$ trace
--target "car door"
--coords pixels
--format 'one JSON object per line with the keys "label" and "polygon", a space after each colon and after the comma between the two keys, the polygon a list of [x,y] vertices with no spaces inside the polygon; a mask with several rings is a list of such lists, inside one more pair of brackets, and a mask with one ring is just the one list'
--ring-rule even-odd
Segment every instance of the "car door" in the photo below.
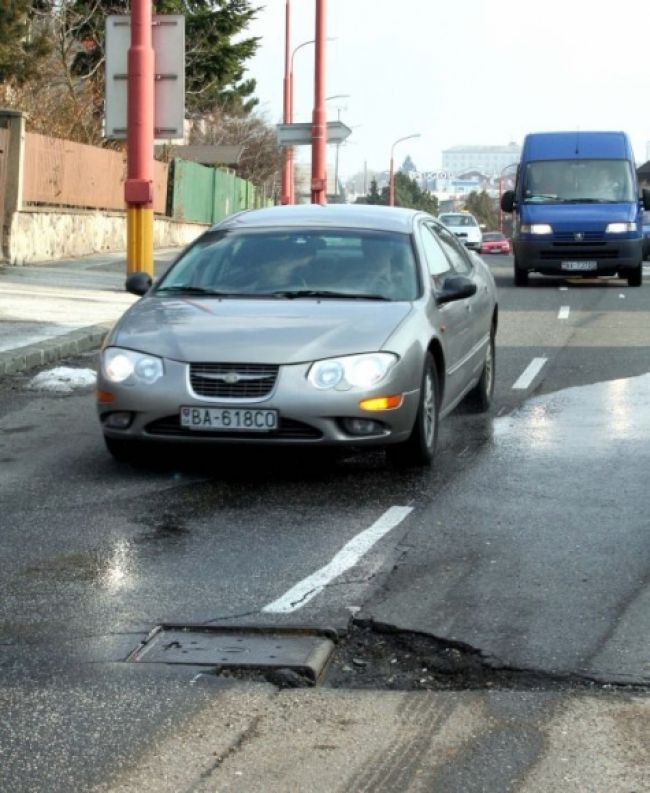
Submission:
{"label": "car door", "polygon": [[442,245],[439,236],[440,227],[426,221],[419,226],[420,240],[432,287],[431,300],[428,310],[430,322],[435,328],[443,344],[445,353],[445,387],[441,405],[442,409],[455,403],[461,395],[467,378],[466,363],[472,345],[466,300],[453,301],[439,306],[436,301],[436,296],[442,290],[445,278],[456,273],[451,262]]}
{"label": "car door", "polygon": [[489,282],[482,263],[473,261],[472,256],[446,229],[440,227],[438,231],[441,245],[451,263],[455,273],[469,277],[476,285],[477,289],[475,294],[461,301],[465,309],[465,330],[467,335],[466,360],[462,366],[466,383],[482,371],[491,329],[493,300]]}

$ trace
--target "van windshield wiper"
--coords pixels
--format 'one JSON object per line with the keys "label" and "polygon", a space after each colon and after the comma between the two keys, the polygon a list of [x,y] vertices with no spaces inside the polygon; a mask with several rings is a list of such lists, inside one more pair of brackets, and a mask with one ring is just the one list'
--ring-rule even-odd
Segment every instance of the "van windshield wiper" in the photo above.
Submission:
{"label": "van windshield wiper", "polygon": [[278,290],[273,292],[272,295],[277,297],[290,299],[301,298],[308,298],[313,297],[318,298],[376,300],[390,301],[390,298],[379,294],[342,292],[330,290],[298,289],[300,290]]}
{"label": "van windshield wiper", "polygon": [[594,198],[580,197],[582,198],[563,199],[562,203],[572,204],[576,204],[605,203],[617,203],[612,199],[604,199]]}

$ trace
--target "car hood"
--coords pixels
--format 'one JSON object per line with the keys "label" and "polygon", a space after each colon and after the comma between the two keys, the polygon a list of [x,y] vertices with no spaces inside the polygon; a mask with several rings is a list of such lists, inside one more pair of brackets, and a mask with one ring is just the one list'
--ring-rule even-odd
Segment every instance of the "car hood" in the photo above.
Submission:
{"label": "car hood", "polygon": [[303,299],[291,300],[258,300],[170,298],[145,297],[129,309],[112,331],[106,344],[120,346],[172,359],[191,362],[217,361],[221,362],[296,363],[328,357],[379,350],[395,329],[413,309],[411,304],[370,301],[346,301]]}
{"label": "car hood", "polygon": [[588,204],[521,204],[520,216],[522,223],[549,223],[555,231],[572,231],[576,228],[587,231],[603,231],[607,224],[613,222],[636,222],[638,215],[638,208],[636,204],[630,203],[609,203],[603,204],[592,203]]}

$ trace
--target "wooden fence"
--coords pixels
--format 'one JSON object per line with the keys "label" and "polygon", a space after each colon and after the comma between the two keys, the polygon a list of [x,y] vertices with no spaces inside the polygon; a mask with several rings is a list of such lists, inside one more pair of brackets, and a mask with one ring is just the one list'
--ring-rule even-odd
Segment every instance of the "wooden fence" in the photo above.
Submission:
{"label": "wooden fence", "polygon": [[[27,133],[25,137],[24,164],[23,204],[122,211],[125,209],[124,194],[124,181],[126,177],[126,157],[124,153],[60,139],[56,139],[34,133]],[[168,171],[168,164],[156,161],[154,165],[154,213],[166,214]]]}

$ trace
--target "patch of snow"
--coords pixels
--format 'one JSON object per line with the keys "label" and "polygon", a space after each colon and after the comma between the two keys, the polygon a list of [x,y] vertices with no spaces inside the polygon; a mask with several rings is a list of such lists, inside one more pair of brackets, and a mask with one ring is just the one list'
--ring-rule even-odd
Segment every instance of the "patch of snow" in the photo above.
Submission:
{"label": "patch of snow", "polygon": [[28,388],[35,390],[41,390],[50,392],[67,394],[72,393],[74,389],[94,386],[96,382],[96,372],[90,369],[78,369],[67,367],[58,367],[53,369],[42,372],[35,376],[29,383]]}

